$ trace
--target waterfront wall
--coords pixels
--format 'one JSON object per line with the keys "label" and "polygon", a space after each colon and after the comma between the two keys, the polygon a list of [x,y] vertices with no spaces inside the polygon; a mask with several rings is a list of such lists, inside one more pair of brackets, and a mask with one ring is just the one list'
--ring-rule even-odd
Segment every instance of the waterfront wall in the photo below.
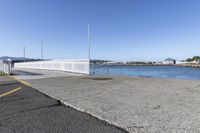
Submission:
{"label": "waterfront wall", "polygon": [[26,68],[39,69],[54,70],[70,72],[75,73],[90,74],[90,60],[88,59],[63,59],[61,60],[56,60],[40,61],[31,62],[15,63],[14,66],[16,68]]}
{"label": "waterfront wall", "polygon": [[177,64],[177,66],[192,67],[199,68],[200,68],[200,64]]}

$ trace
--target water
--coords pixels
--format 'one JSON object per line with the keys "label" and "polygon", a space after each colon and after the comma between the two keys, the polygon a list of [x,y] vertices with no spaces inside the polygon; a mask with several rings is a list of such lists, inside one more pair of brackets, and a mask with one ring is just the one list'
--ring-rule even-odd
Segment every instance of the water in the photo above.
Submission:
{"label": "water", "polygon": [[164,78],[170,78],[181,79],[200,80],[200,68],[185,67],[173,66],[96,66],[92,65],[91,68],[91,74],[98,75],[119,75],[138,76],[153,77]]}

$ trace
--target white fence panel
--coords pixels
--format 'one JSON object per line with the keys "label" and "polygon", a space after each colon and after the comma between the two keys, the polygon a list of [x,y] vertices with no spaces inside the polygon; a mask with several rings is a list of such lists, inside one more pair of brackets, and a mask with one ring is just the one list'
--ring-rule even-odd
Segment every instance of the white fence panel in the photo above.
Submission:
{"label": "white fence panel", "polygon": [[12,61],[10,60],[0,60],[0,72],[2,72],[9,75],[12,73]]}
{"label": "white fence panel", "polygon": [[62,60],[56,60],[42,61],[30,62],[16,63],[15,62],[14,67],[19,68],[24,68],[41,69],[53,70],[64,71],[76,73],[90,74],[90,60],[88,59],[64,59]]}

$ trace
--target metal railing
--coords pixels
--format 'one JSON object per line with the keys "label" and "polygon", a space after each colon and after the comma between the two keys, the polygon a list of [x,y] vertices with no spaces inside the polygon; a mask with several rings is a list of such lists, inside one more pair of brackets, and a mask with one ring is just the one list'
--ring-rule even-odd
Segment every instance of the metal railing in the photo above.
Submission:
{"label": "metal railing", "polygon": [[[111,66],[112,68],[112,65],[102,64],[104,65],[93,65],[89,66],[91,67],[91,75],[98,75],[98,73],[102,73],[102,75],[109,75],[109,70]],[[99,70],[98,67],[104,67],[104,68]]]}
{"label": "metal railing", "polygon": [[9,60],[0,60],[0,71],[1,73],[9,75],[12,74],[12,61],[8,59]]}
{"label": "metal railing", "polygon": [[15,63],[14,66],[16,68],[25,68],[40,69],[53,70],[64,71],[76,73],[89,74],[90,74],[90,63],[89,59],[63,59],[59,60],[55,60],[41,61],[31,62]]}

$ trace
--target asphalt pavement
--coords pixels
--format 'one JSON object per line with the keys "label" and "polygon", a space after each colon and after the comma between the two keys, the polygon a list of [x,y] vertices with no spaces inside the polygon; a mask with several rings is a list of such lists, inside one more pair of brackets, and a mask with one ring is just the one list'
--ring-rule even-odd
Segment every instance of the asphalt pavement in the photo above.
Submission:
{"label": "asphalt pavement", "polygon": [[[88,114],[78,111],[70,107],[65,106],[58,100],[52,98],[38,91],[15,80],[9,80],[9,77],[0,77],[0,133],[126,133],[125,131],[119,128],[109,124],[106,122],[97,119]],[[8,78],[5,81],[4,78]]]}

